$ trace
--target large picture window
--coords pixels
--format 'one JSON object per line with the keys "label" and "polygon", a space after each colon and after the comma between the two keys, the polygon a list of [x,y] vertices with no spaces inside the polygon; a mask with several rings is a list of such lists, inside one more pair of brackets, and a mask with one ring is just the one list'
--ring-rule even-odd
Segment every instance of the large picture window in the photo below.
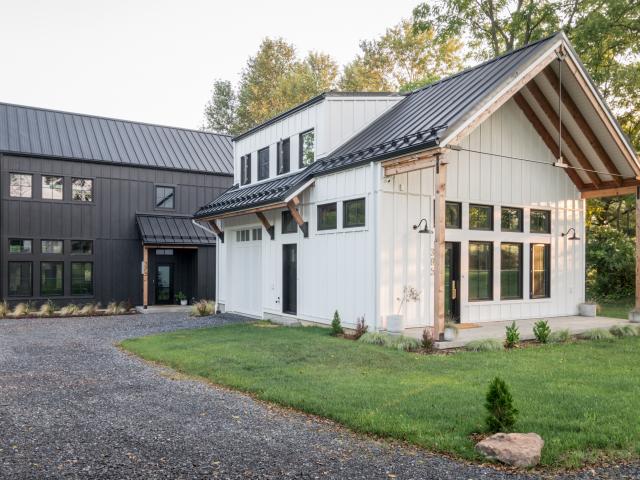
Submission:
{"label": "large picture window", "polygon": [[509,207],[501,207],[501,230],[504,232],[523,232],[523,211],[521,208]]}
{"label": "large picture window", "polygon": [[296,233],[298,226],[293,217],[289,211],[282,211],[282,234]]}
{"label": "large picture window", "polygon": [[329,230],[337,228],[337,203],[328,203],[330,204],[319,205],[317,208],[317,230]]}
{"label": "large picture window", "polygon": [[245,185],[251,183],[251,154],[248,154],[241,157],[241,185]]}
{"label": "large picture window", "polygon": [[469,242],[469,277],[468,281],[469,293],[469,301],[493,300],[493,244],[490,242]]}
{"label": "large picture window", "polygon": [[71,262],[71,295],[93,295],[93,264],[90,262]]}
{"label": "large picture window", "polygon": [[258,180],[261,180],[269,178],[269,149],[268,147],[258,151]]}
{"label": "large picture window", "polygon": [[290,172],[290,139],[285,139],[277,143],[277,174],[282,174]]}
{"label": "large picture window", "polygon": [[27,297],[32,296],[32,262],[8,262],[8,296],[15,297]]}
{"label": "large picture window", "polygon": [[314,130],[310,130],[300,134],[299,139],[300,161],[300,168],[303,168],[307,166],[312,164],[315,160],[315,135]]}
{"label": "large picture window", "polygon": [[156,208],[163,209],[175,209],[175,188],[170,186],[156,186]]}
{"label": "large picture window", "polygon": [[445,211],[445,228],[461,229],[462,225],[461,218],[462,220],[462,207],[461,203],[457,202],[446,202]]}
{"label": "large picture window", "polygon": [[41,262],[40,267],[40,276],[41,280],[40,285],[40,294],[45,297],[50,296],[60,296],[64,294],[63,282],[64,262]]}
{"label": "large picture window", "polygon": [[48,176],[44,175],[42,178],[42,198],[49,200],[63,200],[63,189],[64,181],[63,177],[53,176]]}
{"label": "large picture window", "polygon": [[522,244],[518,243],[501,243],[501,299],[509,300],[510,299],[522,299]]}
{"label": "large picture window", "polygon": [[550,244],[531,244],[530,279],[530,298],[545,298],[550,297]]}
{"label": "large picture window", "polygon": [[473,204],[469,206],[469,229],[474,230],[484,230],[489,231],[493,230],[493,207],[484,205],[475,205]]}
{"label": "large picture window", "polygon": [[20,174],[10,173],[10,184],[9,193],[10,197],[28,198],[32,198],[32,175],[28,174]]}
{"label": "large picture window", "polygon": [[530,233],[543,233],[547,234],[551,233],[551,212],[547,210],[538,210],[532,209],[530,212]]}
{"label": "large picture window", "polygon": [[72,200],[76,201],[89,202],[93,202],[93,180],[84,178],[72,178]]}
{"label": "large picture window", "polygon": [[350,200],[343,202],[343,228],[360,227],[365,225],[366,216],[365,211],[365,198]]}

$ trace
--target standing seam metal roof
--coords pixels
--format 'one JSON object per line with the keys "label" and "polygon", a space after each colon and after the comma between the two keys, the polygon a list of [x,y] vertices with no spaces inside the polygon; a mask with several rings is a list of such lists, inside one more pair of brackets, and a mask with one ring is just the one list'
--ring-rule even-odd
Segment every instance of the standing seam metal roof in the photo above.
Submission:
{"label": "standing seam metal roof", "polygon": [[170,215],[136,214],[136,221],[144,244],[168,245],[208,245],[215,244],[216,238],[214,234],[192,224],[192,217],[185,215]]}
{"label": "standing seam metal roof", "polygon": [[157,125],[9,104],[0,102],[0,153],[38,156],[158,168],[225,174],[233,174],[233,150],[230,136]]}

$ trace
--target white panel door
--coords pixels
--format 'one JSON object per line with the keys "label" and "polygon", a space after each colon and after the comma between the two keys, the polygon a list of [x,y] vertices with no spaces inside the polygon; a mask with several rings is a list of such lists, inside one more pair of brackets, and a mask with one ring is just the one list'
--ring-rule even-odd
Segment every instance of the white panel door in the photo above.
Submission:
{"label": "white panel door", "polygon": [[262,287],[261,283],[262,275],[261,241],[237,241],[236,232],[232,232],[228,247],[229,253],[228,274],[229,282],[227,286],[229,301],[228,311],[262,317]]}

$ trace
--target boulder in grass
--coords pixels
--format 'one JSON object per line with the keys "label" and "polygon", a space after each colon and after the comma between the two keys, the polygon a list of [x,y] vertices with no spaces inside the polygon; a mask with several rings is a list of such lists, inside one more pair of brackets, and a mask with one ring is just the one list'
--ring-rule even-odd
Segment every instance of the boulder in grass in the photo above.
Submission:
{"label": "boulder in grass", "polygon": [[533,467],[539,463],[544,442],[542,438],[536,433],[497,433],[483,440],[476,445],[476,450],[480,453],[491,459],[511,466],[520,467]]}

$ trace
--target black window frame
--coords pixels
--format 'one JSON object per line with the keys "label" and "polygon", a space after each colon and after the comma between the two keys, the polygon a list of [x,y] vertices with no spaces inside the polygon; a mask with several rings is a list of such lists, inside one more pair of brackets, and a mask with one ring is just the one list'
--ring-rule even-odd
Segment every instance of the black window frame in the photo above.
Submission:
{"label": "black window frame", "polygon": [[[446,201],[445,204],[445,228],[454,229],[462,229],[462,202]],[[457,211],[457,224],[451,224],[448,222],[449,218],[448,215],[449,207],[456,207]]]}
{"label": "black window frame", "polygon": [[[92,203],[94,200],[94,178],[80,177],[72,177],[71,182],[71,200],[77,202],[81,202]],[[76,182],[90,182],[90,186],[88,190],[85,187],[85,185],[79,186],[76,185]],[[87,191],[90,193],[87,199]],[[79,193],[78,197],[75,193]]]}
{"label": "black window frame", "polygon": [[[8,248],[9,246],[8,253],[10,255],[28,255],[33,253],[33,248],[34,246],[33,239],[21,238],[9,238],[8,241]],[[29,251],[25,251],[13,252],[11,250],[11,242],[29,242],[30,246]]]}
{"label": "black window frame", "polygon": [[[311,128],[299,134],[299,168],[301,169],[305,168],[314,163],[316,159],[315,144],[315,129]],[[303,162],[304,146],[303,137],[309,134],[313,134],[313,145],[312,149],[313,155],[313,159],[310,163],[306,164]]]}
{"label": "black window frame", "polygon": [[[343,201],[342,210],[342,225],[343,229],[350,228],[366,227],[366,200],[365,196],[360,198],[352,199]],[[362,202],[363,210],[363,218],[362,223],[356,223],[348,224],[348,218],[347,209],[350,205]]]}
{"label": "black window frame", "polygon": [[[494,243],[491,241],[469,241],[468,258],[468,278],[467,282],[468,294],[468,302],[477,302],[494,301],[494,288],[493,284],[494,276]],[[472,298],[471,293],[471,256],[472,252],[471,245],[489,245],[489,250],[490,258],[488,274],[488,281],[489,293],[487,297]]]}
{"label": "black window frame", "polygon": [[[524,247],[522,242],[500,242],[500,296],[501,300],[523,300],[523,255]],[[518,294],[515,296],[505,296],[504,292],[502,275],[505,271],[503,267],[505,262],[503,256],[503,246],[517,246],[519,250],[518,255],[518,284],[517,282],[518,290]]]}
{"label": "black window frame", "polygon": [[[257,165],[258,173],[258,180],[269,179],[270,148],[266,147],[260,150],[259,150],[257,155],[258,161],[258,167]],[[264,160],[266,156],[266,161]]]}
{"label": "black window frame", "polygon": [[[317,210],[316,227],[318,231],[336,230],[338,225],[337,218],[338,207],[337,206],[337,202],[329,202],[317,206]],[[323,225],[321,222],[322,216],[322,212],[327,209],[332,209],[335,213],[335,217],[333,223],[330,225]]]}
{"label": "black window frame", "polygon": [[[19,261],[9,261],[7,271],[7,296],[13,298],[25,298],[33,296],[33,274],[34,270],[32,261],[27,261],[21,260]],[[29,292],[24,294],[20,293],[16,294],[12,293],[11,288],[11,281],[12,265],[29,265]]]}
{"label": "black window frame", "polygon": [[[502,232],[521,233],[523,232],[524,222],[524,211],[521,207],[516,207],[502,206],[500,213],[500,227]],[[506,228],[505,227],[503,214],[506,210],[517,211],[518,226],[516,229]]]}
{"label": "black window frame", "polygon": [[[171,211],[176,210],[176,186],[174,185],[156,184],[154,189],[155,197],[154,204],[156,210]],[[159,203],[158,198],[158,194],[161,189],[166,190],[171,190],[171,195],[165,195]],[[167,201],[167,199],[171,199],[171,206],[162,206],[163,203]]]}
{"label": "black window frame", "polygon": [[[70,286],[71,290],[70,292],[71,296],[94,296],[94,262],[90,261],[71,261],[70,264]],[[90,291],[86,292],[78,293],[74,293],[74,265],[90,265],[91,278],[90,283]]]}
{"label": "black window frame", "polygon": [[[468,215],[469,219],[469,230],[480,231],[494,231],[494,205],[478,204],[474,203],[469,205],[469,211]],[[471,210],[474,208],[485,208],[489,209],[490,214],[489,215],[489,221],[490,223],[488,228],[479,228],[471,226]]]}
{"label": "black window frame", "polygon": [[[530,209],[529,222],[529,229],[530,233],[539,234],[551,234],[551,210],[545,209]],[[547,230],[533,230],[532,227],[533,224],[532,219],[534,213],[543,213],[547,215]]]}
{"label": "black window frame", "polygon": [[[93,255],[94,251],[94,242],[93,240],[81,239],[72,239],[70,242],[70,255],[78,256],[81,255]],[[90,248],[88,253],[84,251],[78,252],[74,252],[74,244],[80,244],[78,243],[82,243],[90,245]]]}
{"label": "black window frame", "polygon": [[[59,175],[47,174],[43,174],[40,181],[41,187],[40,197],[42,200],[55,201],[64,201],[64,188],[65,180],[64,176]],[[47,183],[46,187],[44,182],[49,180],[47,179],[54,179],[59,181],[60,189],[55,189],[50,187],[52,184]],[[55,192],[59,190],[60,198],[53,198],[53,192]],[[51,192],[51,197],[45,197],[45,192]]]}
{"label": "black window frame", "polygon": [[277,143],[277,175],[288,173],[290,170],[290,138],[285,138],[287,139],[283,139]]}
{"label": "black window frame", "polygon": [[[9,175],[9,188],[8,190],[10,198],[34,198],[34,175],[30,173],[10,172]],[[11,190],[12,182],[12,176],[18,176],[29,177],[30,181],[30,187],[29,195],[13,195]],[[19,185],[21,193],[23,186]]]}
{"label": "black window frame", "polygon": [[[551,297],[551,244],[549,243],[535,242],[530,244],[530,257],[529,262],[530,270],[529,295],[530,299],[543,299]],[[544,246],[545,257],[544,262],[544,267],[545,291],[543,295],[534,295],[534,257],[534,248],[541,245]]]}
{"label": "black window frame", "polygon": [[240,174],[241,176],[240,181],[241,185],[246,185],[251,183],[251,153],[244,155],[240,158],[241,163]]}
{"label": "black window frame", "polygon": [[[40,242],[40,253],[43,255],[63,255],[65,250],[64,245],[64,240],[60,239],[41,239]],[[59,252],[49,252],[45,251],[44,244],[44,242],[54,242],[59,243],[61,247],[61,251]]]}
{"label": "black window frame", "polygon": [[[40,295],[47,297],[57,297],[64,296],[65,286],[65,279],[64,266],[65,262],[60,260],[53,261],[51,260],[40,261]],[[60,293],[55,293],[45,292],[43,286],[44,277],[43,276],[45,271],[44,266],[46,264],[51,264],[60,265],[62,269],[61,279]]]}
{"label": "black window frame", "polygon": [[290,212],[287,210],[282,211],[281,218],[281,234],[291,234],[297,232],[298,226]]}

